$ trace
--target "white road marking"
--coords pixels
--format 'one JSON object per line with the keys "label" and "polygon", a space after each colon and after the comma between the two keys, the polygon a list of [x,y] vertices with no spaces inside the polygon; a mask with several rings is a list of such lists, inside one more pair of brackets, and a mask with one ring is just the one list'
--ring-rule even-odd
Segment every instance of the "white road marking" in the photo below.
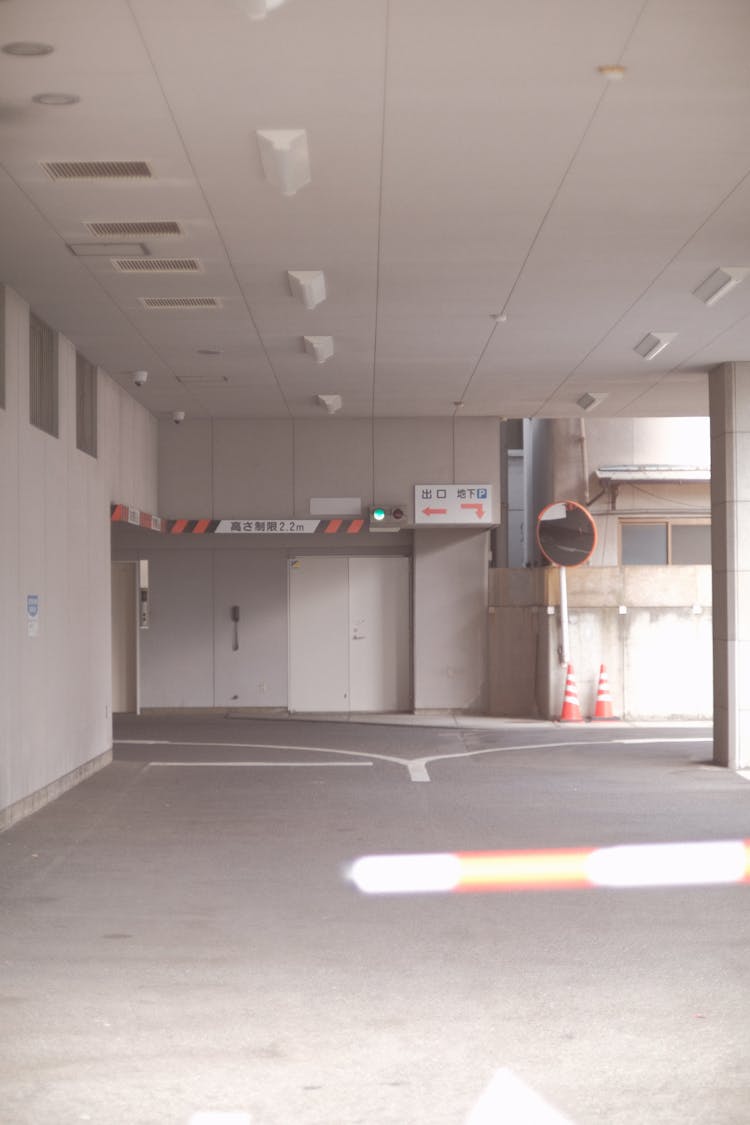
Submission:
{"label": "white road marking", "polygon": [[466,1119],[464,1125],[500,1125],[504,1122],[514,1125],[573,1125],[570,1119],[564,1116],[532,1089],[520,1080],[511,1070],[503,1068],[497,1071]]}
{"label": "white road marking", "polygon": [[197,742],[182,740],[116,739],[114,745],[169,746],[190,746],[247,749],[282,750],[328,754],[392,762],[405,768],[412,782],[430,782],[428,767],[431,763],[495,753],[517,752],[521,751],[608,745],[694,742],[707,743],[713,742],[711,737],[680,738],[668,737],[652,738],[636,739],[627,738],[598,740],[593,739],[535,743],[467,750],[446,754],[434,754],[410,759],[386,754],[312,746],[261,743]]}
{"label": "white road marking", "polygon": [[255,761],[251,762],[239,761],[152,761],[147,764],[146,768],[159,767],[197,767],[220,768],[254,768],[261,767],[282,768],[286,767],[303,768],[317,768],[334,767],[338,768],[351,767],[365,767],[374,765],[372,761],[340,762],[323,762]]}

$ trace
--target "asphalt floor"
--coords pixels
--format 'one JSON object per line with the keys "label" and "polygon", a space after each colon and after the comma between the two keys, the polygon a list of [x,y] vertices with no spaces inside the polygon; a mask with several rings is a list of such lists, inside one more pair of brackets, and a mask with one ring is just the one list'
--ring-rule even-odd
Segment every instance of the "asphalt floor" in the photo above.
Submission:
{"label": "asphalt floor", "polygon": [[711,728],[448,720],[357,722],[264,719],[229,714],[118,716],[114,763],[0,836],[0,1122],[4,1125],[209,1125],[554,1125],[748,1125],[750,1110],[750,884],[496,892],[363,895],[348,878],[353,860],[365,855],[594,848],[627,844],[736,840],[750,837],[750,783],[711,764]]}

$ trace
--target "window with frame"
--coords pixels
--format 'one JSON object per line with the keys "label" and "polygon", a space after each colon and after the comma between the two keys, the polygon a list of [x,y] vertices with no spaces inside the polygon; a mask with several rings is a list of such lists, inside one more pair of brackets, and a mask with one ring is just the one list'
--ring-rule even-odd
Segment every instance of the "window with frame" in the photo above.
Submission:
{"label": "window with frame", "polygon": [[97,368],[80,353],[76,353],[76,444],[78,449],[93,457],[97,457]]}
{"label": "window with frame", "polygon": [[29,331],[30,421],[32,425],[54,437],[58,437],[58,386],[57,353],[55,334],[52,329],[31,313]]}
{"label": "window with frame", "polygon": [[711,527],[709,521],[654,520],[650,521],[620,521],[620,565],[711,565]]}

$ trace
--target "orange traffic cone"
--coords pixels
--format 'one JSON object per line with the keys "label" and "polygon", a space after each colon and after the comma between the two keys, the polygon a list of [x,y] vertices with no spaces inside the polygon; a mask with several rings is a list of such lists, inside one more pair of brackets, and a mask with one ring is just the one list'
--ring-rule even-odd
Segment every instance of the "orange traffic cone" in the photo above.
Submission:
{"label": "orange traffic cone", "polygon": [[564,697],[561,715],[559,721],[564,722],[583,722],[583,718],[581,712],[579,704],[575,675],[572,664],[567,664],[567,674]]}
{"label": "orange traffic cone", "polygon": [[593,721],[610,720],[614,720],[619,717],[613,715],[613,704],[610,692],[608,676],[606,667],[603,663],[600,667],[599,681]]}

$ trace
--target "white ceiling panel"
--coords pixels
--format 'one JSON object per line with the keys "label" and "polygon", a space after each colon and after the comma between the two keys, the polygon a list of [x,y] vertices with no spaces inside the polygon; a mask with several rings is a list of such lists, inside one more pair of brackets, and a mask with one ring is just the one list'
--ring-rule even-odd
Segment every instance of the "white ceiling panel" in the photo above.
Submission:
{"label": "white ceiling panel", "polygon": [[[250,21],[227,0],[0,0],[0,47],[23,40],[50,44],[54,51],[32,59],[0,53],[0,279],[131,391],[134,368],[151,371],[137,397],[158,415],[181,409],[206,417],[316,417],[315,392],[342,394],[342,417],[449,416],[462,400],[462,416],[572,415],[582,389],[607,389],[600,416],[697,414],[706,411],[706,373],[715,363],[750,358],[750,278],[709,309],[691,291],[719,266],[750,266],[750,66],[750,4],[737,0],[464,0],[289,0],[261,21]],[[115,270],[87,222],[178,221],[180,235],[126,240],[143,257],[197,258],[201,273],[122,273]],[[258,129],[305,129],[310,155],[310,182],[288,198],[265,179],[256,135]],[[52,181],[41,166],[46,161],[146,161],[148,179]],[[311,312],[289,294],[286,270],[322,269],[328,298]],[[217,310],[148,311],[138,298],[217,296]],[[678,333],[672,345],[649,363],[632,352],[637,341],[654,329]],[[302,335],[333,335],[335,356],[318,366],[301,349]],[[45,92],[76,95],[76,104],[52,107],[32,100]],[[179,381],[210,372],[230,382],[190,388]],[[622,82],[607,82],[597,67],[624,66]]]}

